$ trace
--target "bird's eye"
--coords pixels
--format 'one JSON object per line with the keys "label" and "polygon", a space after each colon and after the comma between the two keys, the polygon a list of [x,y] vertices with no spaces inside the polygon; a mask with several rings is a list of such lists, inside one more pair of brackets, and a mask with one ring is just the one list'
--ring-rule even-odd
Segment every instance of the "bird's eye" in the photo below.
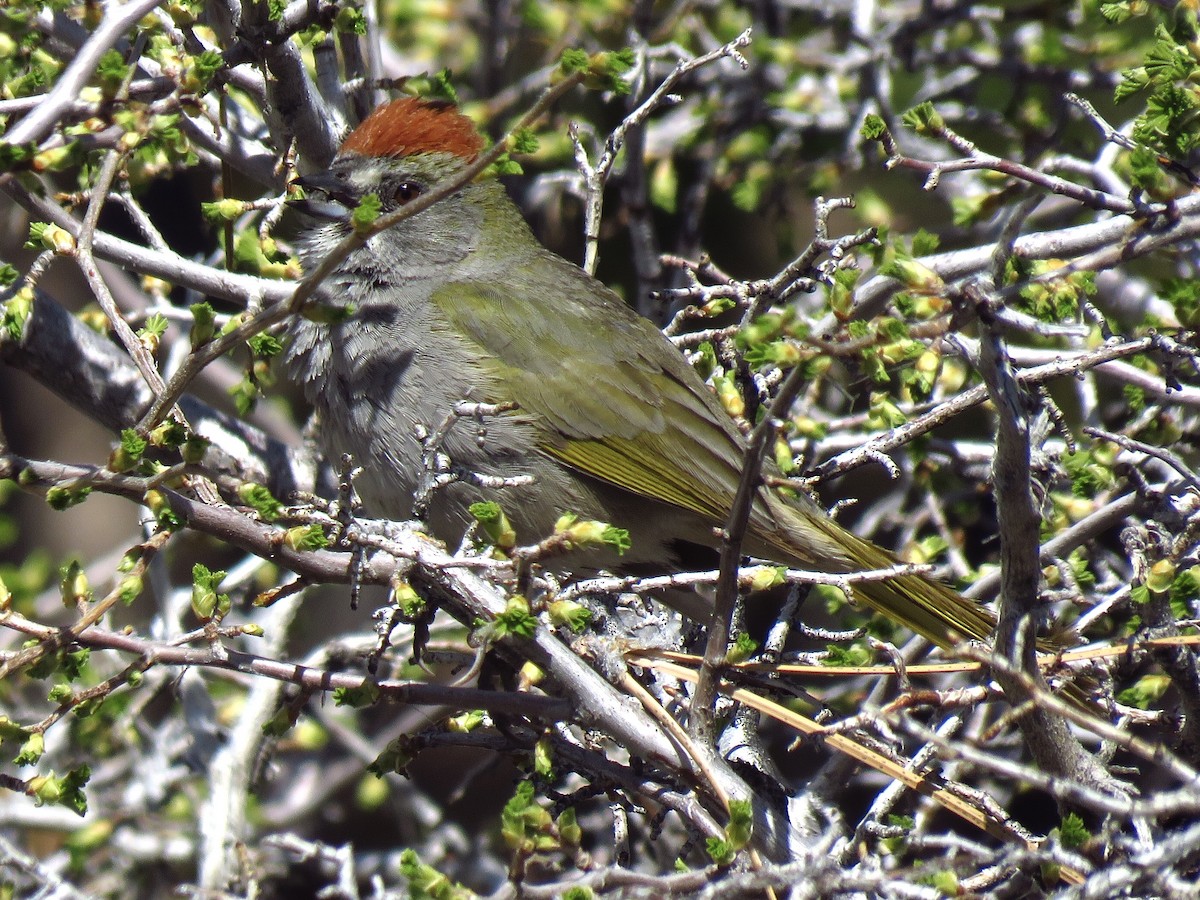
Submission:
{"label": "bird's eye", "polygon": [[402,181],[397,186],[393,194],[393,199],[397,204],[402,205],[412,201],[423,193],[423,187],[418,183],[411,181]]}

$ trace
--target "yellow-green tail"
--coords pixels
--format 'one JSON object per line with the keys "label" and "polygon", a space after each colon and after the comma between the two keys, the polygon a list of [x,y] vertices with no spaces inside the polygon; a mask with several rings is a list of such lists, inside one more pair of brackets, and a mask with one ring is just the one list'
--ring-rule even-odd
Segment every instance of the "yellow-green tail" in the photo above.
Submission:
{"label": "yellow-green tail", "polygon": [[[749,552],[803,567],[838,574],[884,569],[897,565],[898,561],[893,554],[851,533],[836,523],[807,498],[795,498],[791,503],[773,495],[766,504],[756,506],[751,521],[751,537],[746,548]],[[991,637],[997,621],[989,609],[963,597],[948,585],[917,575],[903,575],[880,581],[865,581],[854,584],[853,591],[858,601],[944,648],[950,648],[965,639],[985,640]]]}
{"label": "yellow-green tail", "polygon": [[884,581],[857,583],[853,589],[857,600],[944,648],[949,648],[965,639],[988,640],[995,629],[996,621],[989,609],[963,597],[947,585],[915,575],[906,575]]}

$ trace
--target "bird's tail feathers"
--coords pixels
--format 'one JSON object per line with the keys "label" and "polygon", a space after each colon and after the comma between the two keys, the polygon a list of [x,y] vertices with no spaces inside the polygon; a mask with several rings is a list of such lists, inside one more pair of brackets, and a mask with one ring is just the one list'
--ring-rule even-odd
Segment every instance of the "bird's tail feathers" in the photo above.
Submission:
{"label": "bird's tail feathers", "polygon": [[[994,631],[996,619],[989,609],[964,597],[946,584],[918,575],[902,575],[879,581],[863,581],[853,585],[855,599],[890,619],[922,635],[943,648],[949,648],[965,639],[988,640]],[[776,550],[763,555],[776,559],[782,549],[788,561],[799,566],[842,575],[872,569],[885,569],[899,562],[893,554],[847,531],[814,506],[810,511],[805,505],[778,501],[768,503],[768,510],[756,509],[758,521],[752,520],[752,530]],[[774,526],[767,535],[762,533],[762,513],[767,513]]]}

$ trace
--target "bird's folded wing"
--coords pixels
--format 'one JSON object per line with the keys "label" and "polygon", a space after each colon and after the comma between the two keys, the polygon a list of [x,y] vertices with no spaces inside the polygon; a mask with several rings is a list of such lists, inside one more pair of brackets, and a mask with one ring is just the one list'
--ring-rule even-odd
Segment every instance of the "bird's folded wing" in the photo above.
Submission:
{"label": "bird's folded wing", "polygon": [[455,329],[478,345],[479,382],[489,385],[489,402],[514,401],[541,431],[539,442],[542,452],[584,473],[643,496],[688,509],[720,525],[726,518],[741,475],[745,444],[735,425],[691,367],[648,321],[630,310],[615,294],[568,263],[547,253],[516,273],[527,285],[525,295],[514,297],[489,281],[456,282],[436,291],[433,298]]}

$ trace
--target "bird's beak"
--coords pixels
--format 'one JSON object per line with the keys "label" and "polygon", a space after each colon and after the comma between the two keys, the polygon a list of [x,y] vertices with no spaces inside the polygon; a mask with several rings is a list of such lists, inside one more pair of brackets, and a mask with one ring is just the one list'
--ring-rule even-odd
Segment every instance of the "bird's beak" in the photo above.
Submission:
{"label": "bird's beak", "polygon": [[305,215],[318,219],[343,222],[347,221],[351,211],[357,204],[345,184],[329,173],[315,173],[292,180],[291,184],[300,187],[307,195],[302,199],[287,200],[288,206]]}

